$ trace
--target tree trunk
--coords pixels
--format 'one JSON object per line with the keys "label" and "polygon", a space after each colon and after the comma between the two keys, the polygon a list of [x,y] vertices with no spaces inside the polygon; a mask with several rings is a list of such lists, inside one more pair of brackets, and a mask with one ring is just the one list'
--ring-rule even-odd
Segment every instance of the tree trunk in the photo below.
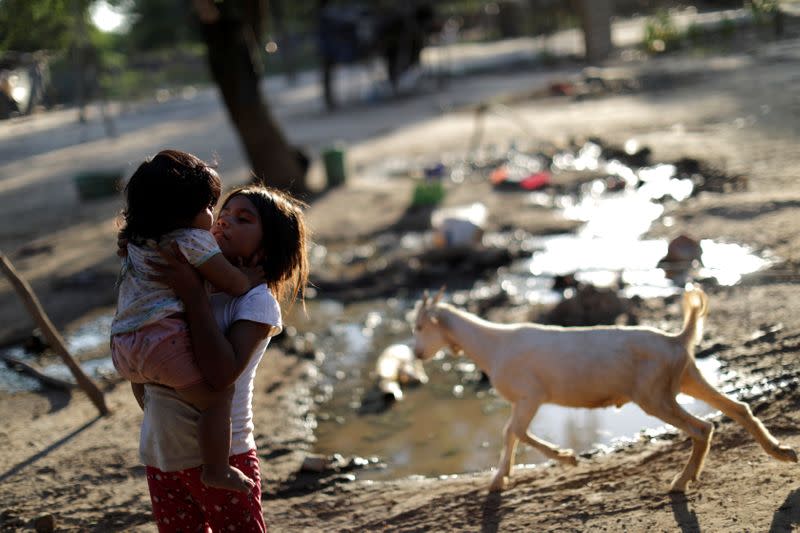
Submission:
{"label": "tree trunk", "polygon": [[295,195],[302,195],[308,192],[302,155],[288,143],[261,93],[259,84],[261,75],[257,33],[261,21],[247,21],[245,15],[229,2],[215,4],[220,8],[219,16],[212,22],[203,22],[203,36],[207,46],[208,60],[213,79],[220,89],[230,118],[236,129],[250,161],[255,176],[254,181],[285,190]]}
{"label": "tree trunk", "polygon": [[585,57],[588,63],[597,63],[607,58],[613,47],[611,36],[611,17],[613,9],[613,0],[576,0],[584,35],[585,49]]}

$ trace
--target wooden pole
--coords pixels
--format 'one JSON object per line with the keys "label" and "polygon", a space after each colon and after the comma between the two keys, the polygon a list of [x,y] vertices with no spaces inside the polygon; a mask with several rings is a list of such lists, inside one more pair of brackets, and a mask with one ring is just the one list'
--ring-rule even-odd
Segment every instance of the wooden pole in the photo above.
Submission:
{"label": "wooden pole", "polygon": [[84,391],[103,416],[108,415],[110,412],[105,403],[103,394],[96,385],[83,371],[67,350],[64,340],[53,325],[30,286],[16,271],[4,254],[0,250],[0,267],[12,284],[28,310],[40,328],[50,347],[56,351],[75,378],[77,383]]}
{"label": "wooden pole", "polygon": [[43,373],[34,367],[18,359],[6,354],[0,354],[0,358],[8,365],[15,370],[29,375],[40,381],[43,384],[47,386],[54,387],[66,390],[70,390],[76,387],[74,383],[49,376]]}

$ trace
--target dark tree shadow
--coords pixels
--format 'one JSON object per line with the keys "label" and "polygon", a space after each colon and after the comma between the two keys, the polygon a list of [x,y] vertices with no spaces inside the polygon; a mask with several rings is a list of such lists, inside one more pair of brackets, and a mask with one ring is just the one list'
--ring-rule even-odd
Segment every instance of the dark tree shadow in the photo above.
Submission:
{"label": "dark tree shadow", "polygon": [[773,518],[769,531],[771,533],[781,533],[795,531],[800,523],[800,489],[796,489],[789,493],[785,500],[775,512]]}
{"label": "dark tree shadow", "polygon": [[688,505],[688,500],[685,494],[677,493],[670,493],[670,498],[674,517],[678,526],[683,533],[699,533],[701,530],[696,514]]}
{"label": "dark tree shadow", "polygon": [[483,533],[495,533],[498,531],[499,523],[499,511],[502,500],[502,495],[498,492],[489,492],[483,504],[482,512],[481,531]]}
{"label": "dark tree shadow", "polygon": [[99,415],[84,424],[42,450],[0,474],[0,483],[13,476],[25,468],[29,466],[71,440],[82,432],[90,427],[102,417]]}
{"label": "dark tree shadow", "polygon": [[85,530],[97,533],[103,533],[111,531],[127,531],[137,526],[142,526],[146,524],[153,523],[154,519],[149,507],[149,500],[146,500],[148,504],[144,504],[138,495],[132,497],[126,501],[106,508],[102,517],[98,519],[96,523],[92,524],[91,528]]}

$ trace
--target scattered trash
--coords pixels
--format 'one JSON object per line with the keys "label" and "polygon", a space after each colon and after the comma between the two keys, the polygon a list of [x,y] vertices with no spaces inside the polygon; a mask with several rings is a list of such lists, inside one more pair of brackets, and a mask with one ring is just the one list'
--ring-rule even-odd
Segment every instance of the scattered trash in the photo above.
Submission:
{"label": "scattered trash", "polygon": [[326,175],[327,185],[330,188],[338,186],[342,184],[346,181],[345,150],[343,146],[339,145],[335,145],[324,150],[322,154],[323,161]]}
{"label": "scattered trash", "polygon": [[437,163],[435,164],[424,168],[424,174],[425,178],[429,180],[434,179],[440,179],[444,177],[448,168],[442,163]]}
{"label": "scattered trash", "polygon": [[548,171],[542,171],[534,173],[520,179],[517,175],[512,177],[507,166],[502,166],[495,170],[490,176],[490,180],[496,189],[519,189],[531,191],[542,188],[550,184],[551,176]]}
{"label": "scattered trash", "polygon": [[568,274],[559,274],[554,276],[553,279],[552,289],[559,292],[563,292],[568,289],[577,289],[580,284],[575,277],[575,273]]}
{"label": "scattered trash", "polygon": [[438,180],[431,180],[417,183],[414,189],[412,200],[412,207],[434,206],[439,204],[444,198],[445,192],[443,184]]}
{"label": "scattered trash", "polygon": [[667,254],[659,261],[657,266],[665,271],[665,276],[677,282],[685,279],[690,270],[702,265],[702,249],[699,241],[689,236],[683,234],[669,241]]}
{"label": "scattered trash", "polygon": [[591,141],[598,145],[602,146],[601,156],[608,161],[616,160],[628,166],[635,167],[645,167],[651,165],[651,158],[652,150],[647,146],[642,147],[636,139],[628,139],[622,149],[612,146],[604,145],[600,139],[592,138]]}
{"label": "scattered trash", "polygon": [[575,84],[571,82],[552,82],[549,87],[549,94],[553,96],[572,96],[575,94],[576,90]]}
{"label": "scattered trash", "polygon": [[551,176],[544,158],[537,155],[530,155],[520,152],[512,145],[507,155],[506,161],[491,172],[489,179],[494,188],[498,190],[520,190],[531,191],[540,189],[550,184]]}
{"label": "scattered trash", "polygon": [[371,465],[380,465],[380,459],[377,457],[364,458],[359,456],[353,456],[348,459],[337,452],[329,456],[317,454],[308,454],[304,459],[298,471],[298,474],[326,474],[346,472],[365,468]]}
{"label": "scattered trash", "polygon": [[677,173],[684,176],[690,177],[695,184],[695,192],[704,191],[717,193],[740,192],[748,190],[749,186],[749,180],[747,176],[743,175],[728,175],[718,168],[712,165],[693,158],[681,158],[674,163]]}
{"label": "scattered trash", "polygon": [[300,472],[311,472],[320,473],[331,468],[331,458],[322,455],[318,455],[309,455],[305,457],[300,468]]}
{"label": "scattered trash", "polygon": [[487,220],[487,209],[484,204],[477,202],[468,206],[444,208],[435,211],[431,216],[431,224],[434,230],[434,245],[441,248],[468,246],[480,243]]}
{"label": "scattered trash", "polygon": [[421,360],[416,359],[410,347],[404,344],[392,344],[383,351],[378,358],[375,368],[377,379],[376,385],[363,396],[359,410],[359,414],[373,414],[382,412],[389,408],[394,402],[402,400],[404,396],[402,386],[410,386],[428,383],[428,378]]}
{"label": "scattered trash", "polygon": [[629,301],[618,296],[616,288],[599,288],[589,284],[579,286],[575,293],[560,302],[546,315],[547,323],[564,326],[582,326],[609,325],[618,323],[622,320],[626,325],[636,321],[630,314],[630,306]]}
{"label": "scattered trash", "polygon": [[400,385],[409,385],[424,384],[428,382],[428,378],[421,360],[416,359],[410,347],[404,344],[393,344],[386,348],[379,357],[376,364],[376,371],[378,378],[378,388],[386,394],[391,394],[394,400],[402,400],[403,395]]}
{"label": "scattered trash", "polygon": [[23,340],[21,344],[22,347],[26,353],[40,355],[49,348],[47,342],[39,328],[35,328],[28,337]]}

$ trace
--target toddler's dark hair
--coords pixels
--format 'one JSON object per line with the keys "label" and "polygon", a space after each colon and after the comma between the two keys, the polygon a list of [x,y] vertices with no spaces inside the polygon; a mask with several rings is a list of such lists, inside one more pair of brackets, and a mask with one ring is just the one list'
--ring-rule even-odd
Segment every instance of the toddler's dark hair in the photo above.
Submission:
{"label": "toddler's dark hair", "polygon": [[130,179],[124,190],[126,205],[121,214],[120,231],[118,236],[128,239],[131,243],[140,244],[149,239],[159,240],[166,233],[187,226],[197,214],[207,207],[215,207],[221,192],[221,182],[217,172],[202,160],[191,154],[177,150],[164,150],[141,164]]}

